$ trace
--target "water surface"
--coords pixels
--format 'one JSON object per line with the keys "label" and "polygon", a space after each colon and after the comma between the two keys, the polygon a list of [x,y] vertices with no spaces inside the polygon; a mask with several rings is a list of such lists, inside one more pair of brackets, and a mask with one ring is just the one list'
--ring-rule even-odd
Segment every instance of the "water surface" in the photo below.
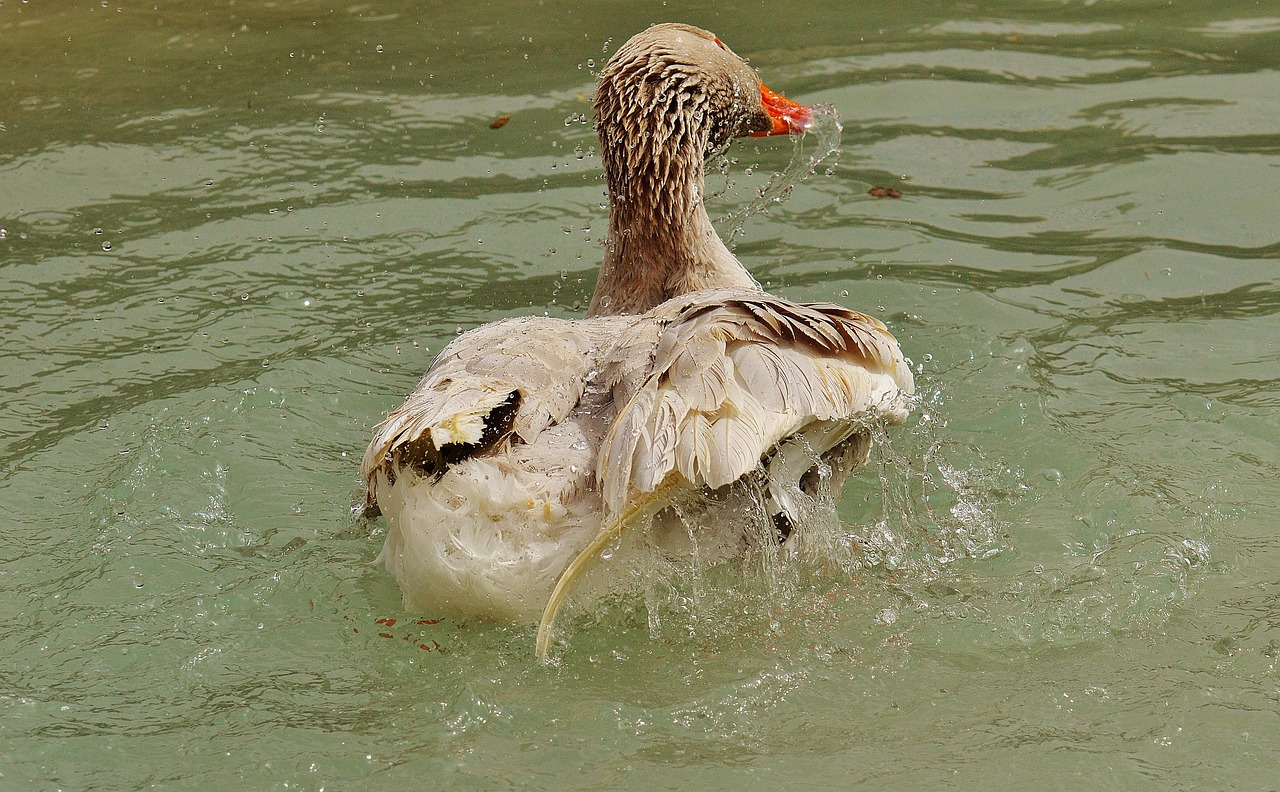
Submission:
{"label": "water surface", "polygon": [[[1280,545],[1271,515],[1280,499],[1280,235],[1275,207],[1280,166],[1280,15],[1259,2],[1152,3],[724,3],[683,10],[674,3],[150,3],[0,4],[0,339],[0,785],[7,789],[490,788],[852,787],[1271,788],[1280,774]],[[665,599],[654,627],[641,600],[577,618],[556,666],[533,663],[533,631],[402,612],[394,585],[372,564],[382,531],[352,521],[360,455],[373,427],[456,332],[515,313],[574,316],[591,294],[605,214],[589,117],[592,73],[631,33],[665,19],[710,27],[789,97],[834,105],[844,122],[843,151],[779,203],[744,220],[736,252],[768,288],[793,299],[835,300],[884,317],[918,367],[922,406],[843,496],[840,516],[867,556],[849,575],[808,574],[770,601],[747,582],[707,576]],[[794,150],[786,138],[738,142],[712,207],[725,232]],[[873,186],[901,190],[901,199],[872,197]]]}

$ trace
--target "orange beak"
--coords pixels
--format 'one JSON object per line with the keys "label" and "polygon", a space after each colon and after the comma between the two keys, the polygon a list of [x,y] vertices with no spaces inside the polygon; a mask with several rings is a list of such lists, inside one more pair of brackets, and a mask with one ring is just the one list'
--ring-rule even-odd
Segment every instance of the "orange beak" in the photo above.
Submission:
{"label": "orange beak", "polygon": [[812,110],[789,99],[761,84],[761,94],[762,102],[773,123],[772,129],[768,131],[752,133],[754,137],[798,133],[802,133],[812,125]]}

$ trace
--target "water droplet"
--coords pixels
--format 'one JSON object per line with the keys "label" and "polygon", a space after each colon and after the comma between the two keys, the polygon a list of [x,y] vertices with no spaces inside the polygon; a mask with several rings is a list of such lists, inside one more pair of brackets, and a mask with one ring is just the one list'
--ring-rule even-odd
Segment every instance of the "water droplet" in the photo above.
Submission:
{"label": "water droplet", "polygon": [[1055,483],[1060,483],[1063,479],[1063,473],[1059,470],[1055,468],[1049,468],[1044,471],[1044,478],[1048,481]]}
{"label": "water droplet", "polygon": [[240,299],[243,301],[247,301],[250,299],[250,295],[246,292],[241,294]]}
{"label": "water droplet", "polygon": [[265,368],[269,367],[270,363],[269,364],[269,360],[265,359],[262,362],[262,367]]}
{"label": "water droplet", "polygon": [[375,47],[376,52],[380,53],[384,53],[384,49],[383,45],[379,44]]}

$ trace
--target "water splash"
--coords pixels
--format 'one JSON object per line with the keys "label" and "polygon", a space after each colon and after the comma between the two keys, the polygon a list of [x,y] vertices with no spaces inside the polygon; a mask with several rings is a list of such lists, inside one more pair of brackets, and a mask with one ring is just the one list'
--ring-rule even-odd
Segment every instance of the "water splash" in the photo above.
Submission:
{"label": "water splash", "polygon": [[[816,173],[819,166],[834,156],[838,158],[843,127],[837,110],[831,105],[820,104],[812,106],[812,124],[803,135],[793,136],[794,146],[791,160],[783,170],[772,174],[768,182],[759,188],[755,197],[740,209],[722,218],[722,225],[728,228],[726,243],[732,248],[737,237],[741,235],[746,219],[784,202],[789,198],[797,185]],[[722,173],[726,165],[722,162]]]}
{"label": "water splash", "polygon": [[[1017,499],[1026,487],[1019,472],[984,458],[978,449],[949,439],[945,420],[938,418],[940,392],[922,400],[914,423],[907,428],[867,424],[874,444],[868,464],[854,471],[843,491],[837,491],[830,466],[813,454],[817,486],[790,491],[801,515],[784,543],[770,514],[766,480],[758,473],[717,492],[687,494],[626,539],[587,575],[573,611],[606,626],[621,617],[630,628],[647,623],[650,638],[721,642],[788,633],[799,625],[840,622],[849,616],[850,602],[873,602],[865,617],[887,625],[897,622],[900,603],[923,603],[932,596],[926,590],[960,559],[985,560],[1003,552],[1003,524],[998,513],[1004,500]],[[859,495],[866,506],[858,514]]]}
{"label": "water splash", "polygon": [[886,571],[910,570],[920,581],[930,581],[947,565],[965,558],[985,559],[1000,554],[1002,524],[997,513],[998,501],[1015,499],[1028,489],[1020,472],[989,458],[979,447],[954,440],[946,430],[948,422],[941,410],[942,391],[920,396],[917,421],[902,438],[889,438],[882,431],[875,439],[879,494],[883,503],[883,517],[862,536],[866,566],[881,567]]}

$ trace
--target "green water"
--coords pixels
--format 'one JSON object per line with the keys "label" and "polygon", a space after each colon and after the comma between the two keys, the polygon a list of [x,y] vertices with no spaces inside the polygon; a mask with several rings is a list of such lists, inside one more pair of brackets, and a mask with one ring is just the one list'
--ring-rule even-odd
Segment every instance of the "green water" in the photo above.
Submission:
{"label": "green water", "polygon": [[[1280,778],[1280,408],[1280,8],[1271,2],[725,3],[252,3],[2,2],[0,16],[0,789],[636,789],[849,788],[1276,789]],[[883,316],[920,368],[921,409],[841,502],[844,521],[876,553],[849,576],[803,580],[767,613],[731,580],[705,579],[651,631],[642,603],[619,603],[593,619],[578,613],[556,666],[533,663],[533,631],[402,612],[394,585],[373,565],[382,529],[353,522],[358,462],[371,430],[457,330],[521,312],[570,316],[590,295],[604,222],[589,114],[590,71],[632,33],[665,19],[708,26],[793,99],[834,104],[846,123],[841,157],[743,226],[736,251],[770,289],[796,299],[833,299]],[[791,158],[792,143],[771,138],[739,142],[712,215],[729,216]],[[900,188],[901,200],[869,196],[871,186]]]}

